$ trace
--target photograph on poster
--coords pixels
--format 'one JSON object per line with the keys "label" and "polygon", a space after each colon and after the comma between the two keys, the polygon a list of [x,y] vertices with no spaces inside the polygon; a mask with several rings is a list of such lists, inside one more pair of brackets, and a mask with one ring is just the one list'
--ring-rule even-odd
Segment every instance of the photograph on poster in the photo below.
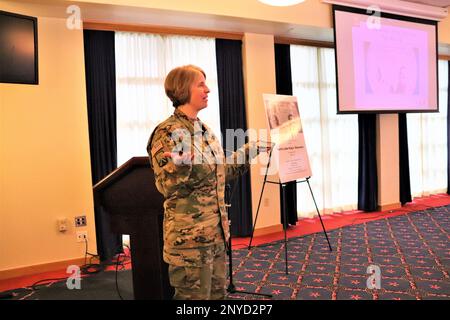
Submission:
{"label": "photograph on poster", "polygon": [[[294,123],[299,122],[300,117],[298,109],[297,101],[271,100],[267,100],[269,104],[266,109],[266,113],[269,124],[270,130],[282,127],[287,127]],[[300,121],[300,126],[299,130],[302,130]]]}

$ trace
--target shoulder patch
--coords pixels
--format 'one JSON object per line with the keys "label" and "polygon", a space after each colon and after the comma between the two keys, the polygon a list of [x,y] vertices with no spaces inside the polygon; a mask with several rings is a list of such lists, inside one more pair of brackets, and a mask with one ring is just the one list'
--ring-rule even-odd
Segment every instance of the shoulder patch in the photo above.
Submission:
{"label": "shoulder patch", "polygon": [[154,145],[151,150],[152,157],[154,157],[156,153],[157,154],[162,148],[163,150],[163,145],[161,141],[159,141],[161,140],[157,141]]}
{"label": "shoulder patch", "polygon": [[159,167],[164,167],[168,162],[168,158],[163,155],[163,147],[157,148],[155,148],[155,152],[153,155],[153,149],[152,152],[152,158],[154,158]]}

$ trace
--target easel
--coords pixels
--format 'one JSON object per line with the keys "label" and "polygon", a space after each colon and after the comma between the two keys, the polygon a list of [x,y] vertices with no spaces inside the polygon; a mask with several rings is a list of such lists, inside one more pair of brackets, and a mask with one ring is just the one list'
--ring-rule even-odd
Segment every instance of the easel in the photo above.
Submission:
{"label": "easel", "polygon": [[[282,200],[285,205],[286,199],[285,191],[286,183],[277,182],[271,181],[267,181],[267,176],[268,170],[270,165],[273,148],[269,152],[269,160],[267,165],[263,184],[260,196],[256,215],[252,230],[252,233],[248,248],[250,251],[252,242],[256,224],[259,213],[260,206],[265,186],[266,183],[281,185],[282,189]],[[317,213],[319,217],[330,251],[332,251],[332,248],[328,238],[327,232],[326,231],[316,202],[309,181],[310,177],[308,177],[304,180],[296,181],[297,185],[299,183],[307,182],[312,197],[316,208]],[[286,274],[288,274],[287,241],[287,236],[286,232],[287,228],[287,222],[286,207],[284,204],[283,209],[283,214],[284,220],[283,224],[284,234],[285,262],[285,266]]]}

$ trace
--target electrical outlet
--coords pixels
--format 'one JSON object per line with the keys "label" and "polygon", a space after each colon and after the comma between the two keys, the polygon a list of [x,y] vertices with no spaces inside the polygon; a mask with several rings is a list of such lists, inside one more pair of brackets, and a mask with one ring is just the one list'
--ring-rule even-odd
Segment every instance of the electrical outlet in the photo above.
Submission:
{"label": "electrical outlet", "polygon": [[59,218],[57,219],[58,231],[61,232],[66,232],[68,228],[68,219],[64,217],[63,218]]}
{"label": "electrical outlet", "polygon": [[80,231],[76,232],[77,243],[78,242],[83,242],[87,241],[88,235],[87,236],[87,231]]}
{"label": "electrical outlet", "polygon": [[269,206],[269,198],[265,197],[264,200],[264,206],[267,207]]}
{"label": "electrical outlet", "polygon": [[75,217],[75,227],[83,227],[87,225],[87,223],[86,216],[84,215],[82,216]]}

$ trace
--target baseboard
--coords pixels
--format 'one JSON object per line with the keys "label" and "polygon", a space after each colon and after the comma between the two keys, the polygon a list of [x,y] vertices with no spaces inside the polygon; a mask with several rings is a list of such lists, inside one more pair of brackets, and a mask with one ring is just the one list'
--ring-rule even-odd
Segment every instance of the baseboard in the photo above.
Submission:
{"label": "baseboard", "polygon": [[35,265],[24,267],[5,270],[0,271],[0,280],[4,280],[14,278],[33,275],[42,273],[49,272],[57,271],[66,269],[69,265],[75,265],[82,266],[85,262],[85,257],[80,258],[43,264]]}
{"label": "baseboard", "polygon": [[276,233],[283,231],[283,225],[281,224],[277,225],[276,225],[260,228],[255,229],[254,234],[254,236],[264,236],[269,234]]}
{"label": "baseboard", "polygon": [[397,203],[381,205],[378,205],[378,211],[385,211],[398,209],[402,207],[401,203],[399,202]]}

